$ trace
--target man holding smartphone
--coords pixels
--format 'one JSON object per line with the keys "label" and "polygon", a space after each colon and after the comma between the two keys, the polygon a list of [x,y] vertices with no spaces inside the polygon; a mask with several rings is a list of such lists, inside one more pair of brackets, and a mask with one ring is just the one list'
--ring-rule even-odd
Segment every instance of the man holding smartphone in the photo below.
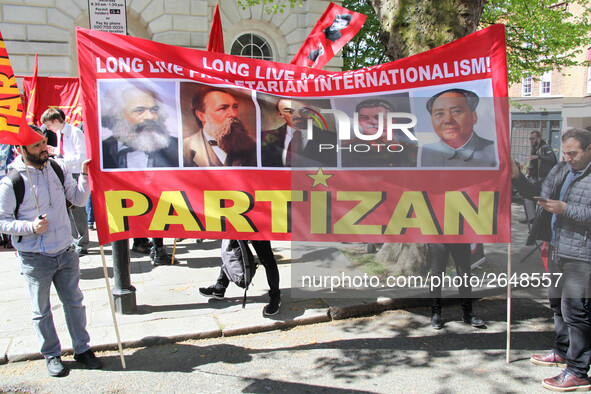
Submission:
{"label": "man holding smartphone", "polygon": [[[547,355],[532,355],[531,360],[535,365],[550,366],[566,366],[563,372],[552,378],[543,379],[542,385],[549,390],[562,391],[591,390],[591,384],[587,375],[591,358],[591,325],[589,320],[591,279],[591,242],[588,242],[591,231],[591,148],[591,132],[584,129],[571,129],[562,135],[562,149],[565,160],[552,168],[542,185],[540,196],[536,198],[538,206],[536,213],[537,218],[528,239],[528,244],[532,244],[535,239],[550,242],[548,269],[552,274],[560,274],[552,277],[558,280],[548,288],[550,306],[554,313],[555,329],[556,333],[555,346]],[[534,198],[537,187],[528,181],[520,172],[516,164],[512,162],[512,178],[517,189],[526,198]]]}
{"label": "man holding smartphone", "polygon": [[[33,322],[49,374],[54,377],[67,375],[67,369],[61,362],[62,350],[53,319],[50,297],[50,290],[52,283],[62,303],[76,361],[91,369],[102,368],[102,362],[96,358],[89,344],[90,338],[86,328],[86,310],[83,304],[83,295],[79,287],[80,276],[79,257],[72,245],[71,229],[65,199],[78,206],[84,206],[89,196],[88,169],[89,159],[80,164],[80,177],[75,181],[66,164],[62,162],[50,163],[46,138],[40,138],[37,142],[18,148],[19,155],[13,162],[11,173],[0,181],[0,232],[12,235],[12,243],[17,251],[20,268],[26,283],[31,303]],[[11,178],[15,172],[24,191],[20,203],[17,199],[17,181]],[[28,126],[40,134],[40,130],[34,126]]]}

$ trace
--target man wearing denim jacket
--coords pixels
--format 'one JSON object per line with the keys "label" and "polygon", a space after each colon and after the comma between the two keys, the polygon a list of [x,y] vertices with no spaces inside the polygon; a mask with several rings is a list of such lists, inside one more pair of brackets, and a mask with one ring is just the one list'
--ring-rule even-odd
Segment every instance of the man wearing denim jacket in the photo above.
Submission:
{"label": "man wearing denim jacket", "polygon": [[[74,180],[66,166],[58,161],[64,176],[63,184],[57,174],[49,163],[47,140],[44,138],[32,144],[18,148],[20,155],[14,161],[11,167],[19,172],[24,183],[24,197],[15,213],[17,203],[12,181],[7,176],[0,181],[0,232],[12,235],[13,246],[17,249],[20,269],[26,281],[32,308],[33,322],[41,348],[40,352],[45,357],[48,371],[51,376],[64,376],[67,372],[61,361],[61,346],[53,321],[50,300],[50,287],[53,282],[63,306],[69,332],[72,340],[75,360],[93,369],[102,367],[102,362],[95,357],[89,346],[90,339],[86,327],[86,312],[83,303],[83,295],[79,287],[80,274],[79,267],[79,258],[72,244],[71,228],[66,205],[66,198],[75,205],[84,207],[90,192],[87,173],[89,160],[83,161],[78,181]],[[23,154],[28,165],[29,175],[27,175]],[[33,126],[34,130],[40,133],[39,129]]]}

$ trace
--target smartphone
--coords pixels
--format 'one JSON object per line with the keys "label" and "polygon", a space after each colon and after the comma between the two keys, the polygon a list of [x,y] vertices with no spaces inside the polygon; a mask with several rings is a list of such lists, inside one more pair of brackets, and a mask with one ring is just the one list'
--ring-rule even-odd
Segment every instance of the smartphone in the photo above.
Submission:
{"label": "smartphone", "polygon": [[546,202],[547,202],[547,199],[543,198],[539,196],[534,196],[533,199],[537,201]]}

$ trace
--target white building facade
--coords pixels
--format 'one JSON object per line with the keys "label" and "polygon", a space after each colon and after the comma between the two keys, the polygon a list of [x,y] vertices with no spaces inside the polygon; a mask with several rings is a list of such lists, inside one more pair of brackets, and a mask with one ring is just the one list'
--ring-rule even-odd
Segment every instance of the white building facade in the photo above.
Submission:
{"label": "white building facade", "polygon": [[[39,58],[38,75],[43,76],[78,76],[75,33],[75,27],[89,28],[89,0],[2,0],[0,7],[0,29],[16,76],[32,75],[36,52]],[[273,15],[265,13],[262,5],[243,9],[234,0],[219,2],[226,53],[259,58],[286,63],[290,62],[330,2],[326,0],[304,0],[301,7],[290,8],[287,0],[284,12]],[[200,0],[126,0],[126,6],[128,35],[176,46],[206,50],[216,1]],[[337,56],[324,68],[328,70],[341,70],[342,60]]]}

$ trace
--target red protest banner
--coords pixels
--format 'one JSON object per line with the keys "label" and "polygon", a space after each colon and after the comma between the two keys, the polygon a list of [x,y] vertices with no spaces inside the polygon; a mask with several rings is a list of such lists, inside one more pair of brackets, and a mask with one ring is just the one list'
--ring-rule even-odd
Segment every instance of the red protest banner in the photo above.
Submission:
{"label": "red protest banner", "polygon": [[366,19],[365,15],[352,11],[331,2],[312,30],[300,49],[296,54],[290,63],[301,66],[321,69],[333,58],[335,54],[347,44],[359,31],[363,25]]}
{"label": "red protest banner", "polygon": [[10,145],[29,145],[43,138],[43,137],[33,131],[26,122],[26,117],[23,108],[23,104],[2,36],[0,35],[0,143]]}
{"label": "red protest banner", "polygon": [[23,90],[27,106],[27,115],[29,119],[35,119],[36,124],[40,125],[40,119],[43,112],[49,108],[58,108],[62,110],[66,117],[66,122],[80,128],[83,121],[82,106],[80,94],[80,83],[78,78],[74,77],[36,77],[25,77],[23,80]]}
{"label": "red protest banner", "polygon": [[200,238],[263,239],[376,242],[508,242],[510,238],[510,159],[504,26],[496,25],[423,54],[361,70],[333,72],[170,46],[136,38],[82,29],[77,30],[79,68],[84,95],[85,121],[93,200],[100,243],[139,236]]}

